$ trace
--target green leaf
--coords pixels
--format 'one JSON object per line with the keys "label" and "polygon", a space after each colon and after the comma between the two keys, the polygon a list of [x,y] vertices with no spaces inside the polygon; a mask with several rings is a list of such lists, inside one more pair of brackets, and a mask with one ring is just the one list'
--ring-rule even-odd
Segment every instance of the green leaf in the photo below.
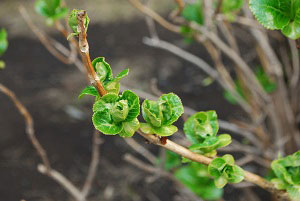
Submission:
{"label": "green leaf", "polygon": [[221,198],[223,194],[223,189],[217,189],[213,181],[209,176],[207,168],[207,166],[197,163],[193,162],[176,170],[175,175],[177,179],[193,192],[197,195],[203,199],[208,200],[217,200]]}
{"label": "green leaf", "polygon": [[68,8],[64,7],[61,6],[61,0],[37,0],[35,3],[35,8],[36,12],[45,17],[46,17],[49,24],[52,25],[54,21],[65,17],[66,16],[68,12]]}
{"label": "green leaf", "polygon": [[216,158],[209,164],[208,168],[209,174],[215,178],[215,182],[216,186],[220,188],[224,187],[227,183],[227,182],[232,183],[237,183],[241,182],[244,178],[244,170],[238,166],[234,164],[234,159],[231,155],[227,154],[220,158]]}
{"label": "green leaf", "polygon": [[118,134],[122,137],[132,137],[137,130],[139,129],[140,125],[140,124],[137,118],[133,119],[132,121],[128,122],[123,122],[123,130]]}
{"label": "green leaf", "polygon": [[184,110],[181,100],[177,95],[173,93],[168,93],[170,94],[164,94],[158,99],[162,101],[162,105],[163,123],[161,124],[166,125],[170,125],[177,121],[179,117],[183,114]]}
{"label": "green leaf", "polygon": [[123,92],[121,98],[120,96],[120,100],[126,100],[128,101],[129,111],[127,116],[126,121],[131,121],[135,119],[140,113],[140,109],[139,98],[136,94],[129,90],[127,90]]}
{"label": "green leaf", "polygon": [[175,168],[181,165],[181,157],[177,154],[171,151],[167,150],[166,149],[165,154],[166,154],[164,167],[166,170],[170,170]]}
{"label": "green leaf", "polygon": [[112,81],[104,83],[104,87],[107,92],[110,93],[119,94],[120,90],[120,83],[116,81]]}
{"label": "green leaf", "polygon": [[300,186],[289,186],[287,189],[287,191],[289,195],[292,200],[299,200],[300,198]]}
{"label": "green leaf", "polygon": [[231,12],[237,11],[241,9],[244,3],[244,0],[223,0],[222,3],[221,11],[226,14],[229,13],[233,13]]}
{"label": "green leaf", "polygon": [[221,176],[217,178],[214,180],[214,182],[217,188],[223,188],[227,183],[227,179],[225,177]]}
{"label": "green leaf", "polygon": [[[78,13],[83,12],[85,11],[83,10],[81,10],[73,9],[70,14],[68,19],[68,23],[71,28],[76,35],[78,35],[79,34],[78,29],[78,24],[77,17]],[[86,15],[86,16],[84,20],[85,32],[87,32],[88,28],[88,27],[90,20],[87,14]]]}
{"label": "green leaf", "polygon": [[158,102],[150,100],[144,100],[143,104],[142,105],[142,112],[144,120],[150,124],[156,127],[158,127],[162,126],[162,118],[163,118],[161,102]]}
{"label": "green leaf", "polygon": [[115,135],[121,132],[123,128],[123,124],[121,123],[115,123],[107,109],[102,111],[95,112],[92,118],[93,123],[96,129],[103,133],[103,134],[110,135]]}
{"label": "green leaf", "polygon": [[284,35],[292,39],[298,39],[300,36],[299,23],[300,25],[300,2],[297,0],[250,0],[249,4],[251,10],[256,17],[259,22],[268,29],[275,30],[281,30]]}
{"label": "green leaf", "polygon": [[174,133],[178,131],[178,128],[176,126],[172,125],[167,125],[169,126],[153,127],[152,128],[153,133],[158,135],[161,136],[170,136],[174,134]]}
{"label": "green leaf", "polygon": [[271,182],[276,186],[274,187],[280,190],[284,190],[287,189],[288,185],[287,183],[280,179],[276,178],[272,179]]}
{"label": "green leaf", "polygon": [[183,112],[183,107],[180,98],[176,95],[172,93],[162,95],[157,101],[145,100],[142,105],[142,109],[143,119],[149,124],[143,124],[141,127],[142,131],[144,129],[147,134],[156,134],[162,136],[170,136],[178,130],[177,127],[172,125],[180,117]]}
{"label": "green leaf", "polygon": [[105,63],[105,58],[103,57],[97,57],[99,58],[95,58],[92,62],[92,64],[96,72],[99,77],[100,81],[104,83],[105,85],[105,82],[108,82],[113,80],[113,76],[111,67],[110,66],[106,61]]}
{"label": "green leaf", "polygon": [[7,49],[8,48],[7,33],[5,29],[3,27],[0,31],[0,56],[2,56]]}
{"label": "green leaf", "polygon": [[140,128],[143,133],[148,134],[154,134],[154,132],[152,128],[151,124],[147,123],[140,123]]}
{"label": "green leaf", "polygon": [[116,95],[118,94],[110,93],[106,94],[95,102],[93,108],[94,115],[92,120],[94,124],[95,128],[107,135],[113,135],[118,134],[122,137],[131,137],[136,131],[140,127],[139,122],[136,117],[139,115],[140,109],[139,100],[138,96],[130,91],[128,90],[123,92],[121,96]]}
{"label": "green leaf", "polygon": [[204,21],[203,9],[203,5],[202,0],[195,0],[197,1],[193,4],[187,3],[184,8],[181,14],[184,19],[188,21],[192,21],[196,22],[201,25],[203,25]]}
{"label": "green leaf", "polygon": [[216,135],[218,131],[219,127],[217,119],[217,115],[215,111],[208,111],[206,112],[199,112],[193,115],[185,122],[184,127],[184,131],[189,141],[194,144],[203,143],[205,139],[206,138],[210,136],[216,136]]}
{"label": "green leaf", "polygon": [[267,75],[262,67],[259,67],[255,70],[255,74],[257,79],[263,88],[267,93],[271,93],[276,90],[277,87],[275,82],[272,81],[268,75]]}
{"label": "green leaf", "polygon": [[111,113],[113,121],[116,122],[122,122],[127,118],[129,110],[128,103],[128,101],[126,100],[121,100],[119,101],[113,105],[112,110],[111,108]]}
{"label": "green leaf", "polygon": [[232,155],[228,154],[227,154],[222,157],[226,162],[228,164],[233,166],[235,162],[235,161]]}
{"label": "green leaf", "polygon": [[94,96],[97,97],[99,96],[99,94],[97,90],[94,86],[87,86],[86,88],[82,90],[78,98],[81,99],[83,96],[88,95]]}
{"label": "green leaf", "polygon": [[127,68],[125,69],[118,74],[115,79],[115,81],[120,81],[121,79],[129,74],[129,69]]}

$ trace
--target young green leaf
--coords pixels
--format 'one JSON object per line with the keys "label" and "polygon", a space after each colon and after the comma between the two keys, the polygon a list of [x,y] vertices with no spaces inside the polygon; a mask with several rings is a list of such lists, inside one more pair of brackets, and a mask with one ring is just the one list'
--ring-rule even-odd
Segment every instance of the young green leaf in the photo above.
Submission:
{"label": "young green leaf", "polygon": [[193,162],[176,170],[175,175],[177,179],[193,192],[201,198],[205,200],[217,200],[221,198],[223,194],[223,189],[216,188],[216,187],[208,172],[207,166],[197,163]]}
{"label": "young green leaf", "polygon": [[[80,13],[84,11],[85,10],[81,10],[73,9],[70,14],[68,19],[68,23],[71,28],[72,29],[74,33],[71,34],[68,38],[72,36],[75,36],[79,34],[78,29],[78,24],[77,17],[78,13]],[[86,16],[84,20],[85,32],[87,32],[88,28],[88,27],[90,20],[87,14],[86,15]]]}
{"label": "young green leaf", "polygon": [[7,49],[8,48],[7,33],[5,29],[3,27],[0,31],[0,56],[2,56]]}
{"label": "young green leaf", "polygon": [[300,198],[300,151],[299,151],[295,153],[286,157],[277,159],[272,162],[271,167],[276,177],[272,179],[271,182],[274,183],[275,187],[280,190],[287,190],[287,191],[289,195],[292,200],[299,200]]}
{"label": "young green leaf", "polygon": [[281,30],[284,35],[292,39],[298,39],[300,36],[300,4],[299,0],[250,0],[249,4],[251,10],[261,24],[268,29],[275,30]]}
{"label": "young green leaf", "polygon": [[224,134],[217,136],[217,134],[219,127],[217,119],[217,115],[215,111],[208,111],[206,112],[199,112],[193,115],[185,122],[184,127],[184,131],[188,139],[192,144],[189,149],[197,153],[203,154],[207,156],[213,157],[217,154],[216,149],[227,146],[231,143],[231,136],[227,134]]}
{"label": "young green leaf", "polygon": [[122,137],[131,137],[139,128],[139,121],[136,119],[140,112],[139,97],[134,93],[128,90],[124,91],[122,95],[118,95],[113,93],[109,93],[105,95],[95,102],[93,109],[94,114],[92,119],[94,124],[95,128],[105,134],[110,135],[114,135],[118,134]]}
{"label": "young green leaf", "polygon": [[188,21],[192,21],[196,22],[201,25],[203,25],[204,21],[203,8],[203,4],[202,0],[196,0],[195,3],[187,3],[184,8],[181,15],[182,15],[183,18]]}
{"label": "young green leaf", "polygon": [[87,86],[86,88],[82,90],[78,98],[80,99],[84,96],[87,95],[96,96],[94,97],[99,97],[99,94],[97,90],[94,86]]}
{"label": "young green leaf", "polygon": [[61,0],[37,0],[35,3],[35,8],[36,12],[43,16],[47,18],[47,20],[48,24],[52,25],[55,20],[58,20],[65,17],[66,16],[68,12],[68,8],[62,6],[61,4]]}
{"label": "young green leaf", "polygon": [[173,134],[177,131],[177,127],[172,125],[182,115],[184,110],[180,99],[178,96],[172,93],[162,95],[157,101],[145,100],[142,105],[142,111],[143,117],[146,122],[141,124],[141,129],[144,133],[149,134],[156,134],[162,136],[169,136]]}
{"label": "young green leaf", "polygon": [[234,159],[231,155],[227,154],[220,158],[216,158],[209,164],[208,169],[209,174],[215,178],[215,184],[218,188],[222,188],[228,183],[237,183],[241,182],[244,178],[244,173],[243,169],[238,166],[234,164]]}
{"label": "young green leaf", "polygon": [[128,75],[129,71],[129,69],[126,69],[121,72],[118,76],[114,78],[113,75],[112,70],[109,64],[106,62],[104,57],[97,57],[99,58],[95,58],[92,62],[92,64],[101,82],[103,83],[104,87],[108,93],[112,93],[119,94],[120,88],[120,82],[122,78]]}

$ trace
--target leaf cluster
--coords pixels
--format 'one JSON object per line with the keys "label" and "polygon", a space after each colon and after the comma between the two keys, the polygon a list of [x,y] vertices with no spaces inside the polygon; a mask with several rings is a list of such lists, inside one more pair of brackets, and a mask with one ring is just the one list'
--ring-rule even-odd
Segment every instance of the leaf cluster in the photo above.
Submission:
{"label": "leaf cluster", "polygon": [[273,30],[281,30],[284,35],[294,40],[300,38],[300,0],[250,0],[249,5],[251,10],[257,19],[265,28]]}
{"label": "leaf cluster", "polygon": [[[78,13],[80,13],[84,11],[84,10],[73,9],[70,14],[68,19],[68,23],[71,28],[73,32],[74,33],[71,33],[68,37],[68,39],[73,36],[75,36],[79,35],[78,22],[77,17]],[[84,21],[85,32],[87,32],[88,28],[88,27],[90,20],[87,14],[86,15]]]}
{"label": "leaf cluster", "polygon": [[216,153],[216,149],[226,146],[231,143],[231,135],[225,134],[217,135],[219,128],[216,111],[208,111],[206,112],[199,112],[193,115],[185,122],[184,127],[184,131],[188,139],[193,145],[188,148],[195,152],[209,156],[215,156],[217,152]]}
{"label": "leaf cluster", "polygon": [[41,15],[45,17],[46,17],[47,21],[48,24],[51,25],[57,20],[58,20],[65,17],[68,13],[68,11],[69,11],[67,7],[62,6],[61,0],[37,0],[35,3],[35,10]]}
{"label": "leaf cluster", "polygon": [[272,162],[271,167],[276,177],[272,179],[271,182],[274,183],[276,188],[280,190],[286,190],[292,200],[300,200],[300,151],[299,151],[295,153],[286,157],[277,159]]}
{"label": "leaf cluster", "polygon": [[140,125],[137,116],[139,115],[140,111],[139,97],[131,91],[127,90],[122,93],[122,95],[118,95],[114,93],[109,93],[105,95],[98,100],[94,103],[93,110],[94,114],[92,118],[93,123],[96,129],[107,135],[114,135],[118,134],[122,137],[131,137],[138,130]]}
{"label": "leaf cluster", "polygon": [[238,166],[233,163],[235,163],[234,159],[232,155],[227,154],[222,157],[216,158],[209,164],[208,169],[209,174],[215,178],[214,181],[215,185],[219,188],[223,188],[227,183],[237,183],[241,182],[244,178],[244,173],[243,169]]}
{"label": "leaf cluster", "polygon": [[147,123],[141,123],[141,129],[144,133],[149,134],[156,134],[160,136],[169,136],[175,133],[178,129],[176,126],[172,125],[175,121],[177,121],[179,117],[183,114],[184,110],[182,103],[180,99],[177,95],[173,93],[168,93],[170,94],[165,94],[160,97],[157,101],[149,100],[145,100],[142,105],[142,114],[144,119]]}

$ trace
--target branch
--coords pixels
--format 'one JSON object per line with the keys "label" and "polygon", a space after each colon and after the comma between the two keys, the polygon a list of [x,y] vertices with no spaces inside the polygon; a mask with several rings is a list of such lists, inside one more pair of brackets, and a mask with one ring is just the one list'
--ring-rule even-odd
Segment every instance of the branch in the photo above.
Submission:
{"label": "branch", "polygon": [[138,0],[128,0],[131,4],[143,13],[144,13],[149,16],[151,16],[151,17],[165,28],[171,31],[178,33],[180,32],[180,27],[170,23],[163,18],[152,10],[145,6]]}
{"label": "branch", "polygon": [[41,30],[40,30],[34,25],[29,16],[26,10],[23,6],[19,6],[19,11],[21,15],[29,27],[38,38],[48,51],[59,60],[65,64],[69,64],[73,62],[63,55],[53,47],[50,41]]}
{"label": "branch", "polygon": [[35,135],[34,124],[33,120],[31,115],[26,108],[18,99],[14,93],[6,87],[0,83],[0,92],[1,92],[8,96],[15,105],[21,115],[23,115],[25,121],[26,129],[26,133],[32,144],[36,150],[46,168],[47,172],[48,171],[51,169],[49,160],[47,154],[45,150],[39,142]]}
{"label": "branch", "polygon": [[76,187],[63,175],[55,170],[51,169],[50,171],[47,171],[46,167],[44,165],[40,164],[38,166],[38,171],[41,173],[46,175],[50,177],[56,181],[65,189],[78,201],[85,201],[85,197],[83,195],[79,190],[77,187]]}
{"label": "branch", "polygon": [[[157,136],[145,134],[139,131],[138,130],[138,134],[145,138],[150,142],[153,144],[163,147],[180,155],[184,157],[193,161],[198,162],[202,164],[209,165],[212,160],[212,159],[202,155],[198,154],[195,153],[182,146],[175,143],[170,140],[166,140],[166,144],[162,144],[161,145],[160,140]],[[252,183],[281,197],[289,200],[289,198],[286,192],[285,191],[277,190],[273,184],[272,183],[257,175],[247,171],[245,171],[245,180]]]}
{"label": "branch", "polygon": [[88,194],[91,188],[93,182],[97,173],[99,161],[100,152],[99,147],[102,142],[101,138],[100,140],[100,135],[99,131],[95,130],[93,134],[93,139],[92,152],[91,161],[85,183],[84,184],[81,192],[83,197],[87,197]]}

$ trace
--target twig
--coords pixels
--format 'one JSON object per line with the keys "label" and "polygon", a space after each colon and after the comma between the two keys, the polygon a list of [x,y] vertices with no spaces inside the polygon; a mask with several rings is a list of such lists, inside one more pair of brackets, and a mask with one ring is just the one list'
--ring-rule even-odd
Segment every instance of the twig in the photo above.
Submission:
{"label": "twig", "polygon": [[93,182],[97,173],[99,161],[100,151],[99,147],[102,142],[99,131],[95,130],[93,134],[93,141],[92,150],[91,161],[85,183],[84,184],[81,192],[83,197],[87,197],[88,193],[89,193]]}
{"label": "twig", "polygon": [[78,188],[73,185],[65,176],[55,170],[51,169],[48,173],[45,166],[41,164],[39,164],[38,167],[39,172],[46,175],[50,177],[56,181],[65,189],[78,201],[85,201],[85,198]]}
{"label": "twig", "polygon": [[163,18],[152,10],[145,6],[138,0],[128,0],[132,5],[142,12],[148,14],[146,15],[150,16],[158,22],[165,28],[171,31],[178,33],[180,32],[180,27],[170,23]]}
{"label": "twig", "polygon": [[47,172],[51,169],[49,160],[47,154],[45,150],[39,142],[35,135],[34,124],[33,120],[31,115],[26,108],[18,99],[14,93],[6,87],[0,83],[0,92],[1,92],[8,96],[13,102],[20,113],[24,118],[26,127],[26,131],[27,135],[37,152],[46,168]]}
{"label": "twig", "polygon": [[52,55],[56,57],[57,59],[66,64],[70,64],[71,62],[70,60],[59,52],[53,47],[48,39],[43,32],[36,27],[32,22],[26,10],[23,6],[19,6],[19,11],[27,24],[40,41]]}
{"label": "twig", "polygon": [[147,149],[142,146],[138,143],[132,138],[126,138],[124,139],[127,144],[133,149],[140,154],[145,158],[151,163],[154,165],[158,164],[157,163],[157,158]]}
{"label": "twig", "polygon": [[[195,153],[182,146],[175,143],[168,139],[166,144],[161,144],[159,138],[153,135],[148,135],[143,133],[139,131],[138,133],[145,138],[150,142],[156,145],[163,147],[180,155],[184,157],[193,161],[198,162],[202,164],[209,165],[212,160],[212,159],[202,155],[198,154]],[[252,183],[257,185],[264,189],[269,191],[281,197],[285,198],[289,200],[287,193],[284,191],[277,190],[274,185],[263,178],[257,175],[247,171],[245,171],[245,180]]]}
{"label": "twig", "polygon": [[214,79],[218,79],[219,77],[218,72],[211,66],[202,59],[178,47],[172,44],[165,41],[161,40],[152,39],[144,36],[143,41],[145,44],[150,46],[160,48],[169,51],[177,56],[186,60],[187,60],[195,65],[202,70],[207,74]]}
{"label": "twig", "polygon": [[91,84],[95,86],[101,96],[103,96],[107,93],[104,87],[100,81],[100,79],[96,73],[92,64],[89,53],[89,45],[87,39],[86,27],[85,26],[84,21],[86,17],[86,11],[80,11],[77,15],[78,28],[79,34],[79,48],[81,52],[82,57],[84,61],[85,66],[87,71],[91,77],[90,78]]}

